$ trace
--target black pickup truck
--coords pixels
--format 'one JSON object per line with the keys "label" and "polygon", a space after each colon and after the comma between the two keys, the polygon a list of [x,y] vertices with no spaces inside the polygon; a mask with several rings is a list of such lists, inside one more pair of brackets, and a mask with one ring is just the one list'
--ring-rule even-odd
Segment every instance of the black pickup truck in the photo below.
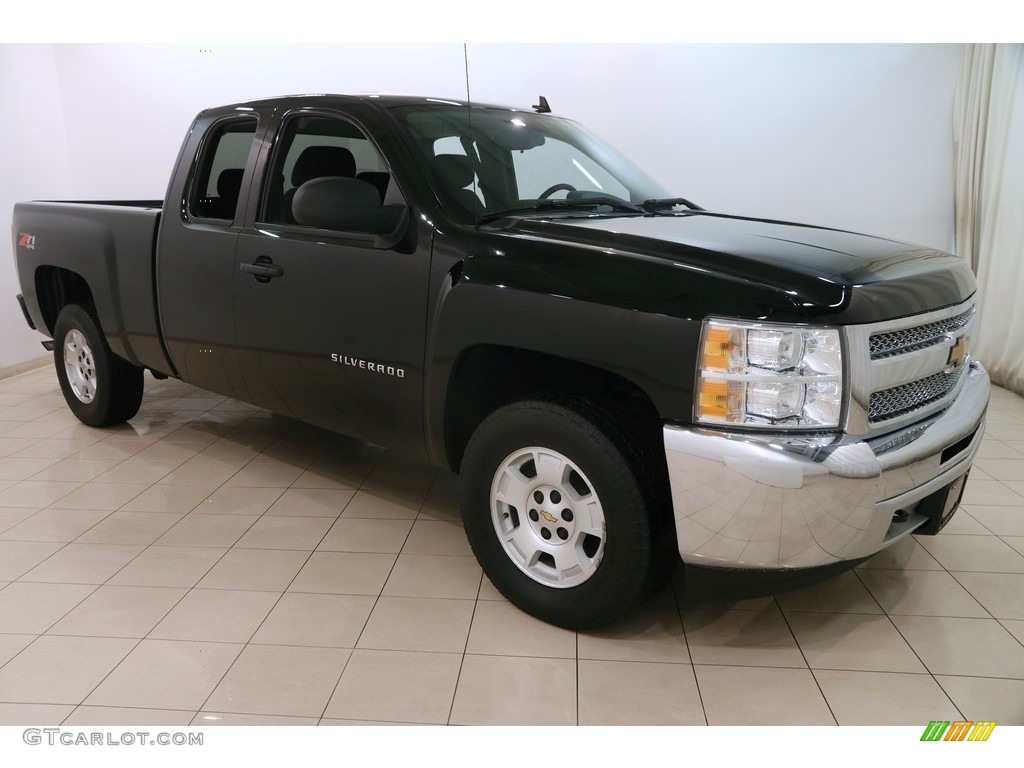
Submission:
{"label": "black pickup truck", "polygon": [[465,530],[488,577],[522,610],[564,627],[585,628],[613,621],[659,587],[680,557],[690,573],[776,584],[851,566],[907,535],[936,533],[955,511],[982,434],[990,379],[967,349],[975,318],[975,278],[963,261],[940,251],[838,230],[714,213],[671,194],[577,123],[549,115],[546,102],[528,111],[427,98],[323,95],[261,100],[203,111],[190,127],[163,201],[33,202],[15,206],[13,230],[25,319],[48,338],[67,404],[84,423],[99,427],[133,418],[140,405],[144,369],[424,459],[460,473]]}

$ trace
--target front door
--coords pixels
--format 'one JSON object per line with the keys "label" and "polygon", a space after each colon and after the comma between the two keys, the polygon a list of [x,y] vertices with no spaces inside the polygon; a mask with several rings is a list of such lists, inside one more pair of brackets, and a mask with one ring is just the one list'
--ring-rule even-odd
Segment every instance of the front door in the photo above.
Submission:
{"label": "front door", "polygon": [[291,200],[302,183],[324,176],[355,177],[377,188],[389,203],[402,200],[379,152],[354,123],[339,116],[301,111],[285,117],[272,153],[254,227],[239,235],[235,259],[235,324],[242,399],[332,430],[391,447],[422,451],[422,392],[429,243],[416,248],[384,249],[374,247],[374,236],[310,227],[295,223]]}

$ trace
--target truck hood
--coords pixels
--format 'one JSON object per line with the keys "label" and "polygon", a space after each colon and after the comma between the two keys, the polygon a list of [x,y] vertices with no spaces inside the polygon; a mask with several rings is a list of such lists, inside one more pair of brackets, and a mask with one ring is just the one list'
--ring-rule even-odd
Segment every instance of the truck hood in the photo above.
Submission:
{"label": "truck hood", "polygon": [[923,312],[963,301],[975,291],[974,275],[963,260],[938,250],[867,235],[820,227],[699,212],[682,214],[636,217],[576,217],[516,220],[505,234],[596,249],[646,261],[653,261],[746,284],[755,283],[786,295],[797,312],[811,319],[847,322],[871,322]]}

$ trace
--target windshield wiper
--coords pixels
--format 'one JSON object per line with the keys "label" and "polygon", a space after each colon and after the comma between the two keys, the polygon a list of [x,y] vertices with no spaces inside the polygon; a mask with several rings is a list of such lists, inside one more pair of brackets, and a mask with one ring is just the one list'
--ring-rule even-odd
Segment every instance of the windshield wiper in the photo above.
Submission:
{"label": "windshield wiper", "polygon": [[635,213],[645,213],[645,209],[641,206],[633,205],[613,196],[588,196],[577,198],[550,200],[539,200],[533,205],[483,214],[477,218],[477,225],[487,223],[507,216],[526,215],[531,213],[555,210],[580,210],[597,208],[603,206],[611,207],[615,211]]}
{"label": "windshield wiper", "polygon": [[678,197],[672,198],[657,198],[645,200],[640,206],[643,210],[653,213],[660,210],[671,208],[677,205],[683,205],[692,210],[697,211],[703,211],[704,209],[685,198]]}

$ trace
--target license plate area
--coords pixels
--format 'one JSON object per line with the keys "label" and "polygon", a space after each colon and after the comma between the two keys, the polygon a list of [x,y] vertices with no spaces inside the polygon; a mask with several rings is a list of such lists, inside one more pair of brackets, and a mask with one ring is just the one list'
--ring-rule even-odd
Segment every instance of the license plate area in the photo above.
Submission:
{"label": "license plate area", "polygon": [[965,473],[948,485],[931,494],[920,501],[915,512],[927,518],[927,522],[913,532],[919,535],[936,535],[950,521],[961,502],[969,472]]}

